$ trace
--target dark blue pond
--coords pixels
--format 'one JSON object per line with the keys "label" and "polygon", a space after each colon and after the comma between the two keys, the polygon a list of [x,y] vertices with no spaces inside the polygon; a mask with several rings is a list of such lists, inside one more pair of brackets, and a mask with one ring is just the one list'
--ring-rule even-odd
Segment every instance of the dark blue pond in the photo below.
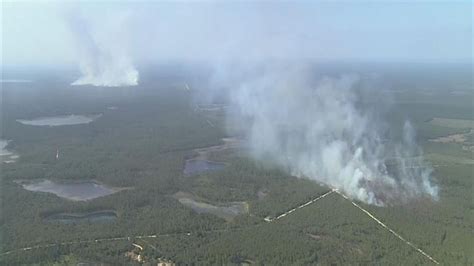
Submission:
{"label": "dark blue pond", "polygon": [[204,173],[204,172],[215,171],[223,169],[226,165],[223,163],[214,162],[205,160],[195,159],[188,159],[190,160],[186,160],[185,165],[183,172],[186,176],[189,176]]}

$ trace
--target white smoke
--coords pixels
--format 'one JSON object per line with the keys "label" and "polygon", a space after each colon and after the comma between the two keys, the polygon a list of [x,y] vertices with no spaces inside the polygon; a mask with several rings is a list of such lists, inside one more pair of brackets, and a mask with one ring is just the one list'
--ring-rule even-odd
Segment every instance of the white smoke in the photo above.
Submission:
{"label": "white smoke", "polygon": [[[158,54],[192,61],[197,59],[216,60],[217,66],[213,78],[212,90],[228,86],[231,106],[228,123],[243,130],[249,142],[252,154],[255,158],[276,163],[293,175],[312,179],[342,190],[349,196],[370,204],[383,205],[401,202],[426,195],[436,200],[438,188],[432,184],[430,175],[433,170],[423,160],[422,152],[416,144],[414,130],[408,121],[400,130],[402,137],[397,140],[387,134],[383,119],[379,119],[379,106],[366,106],[357,88],[359,80],[358,76],[316,77],[305,67],[301,67],[302,61],[336,53],[330,49],[318,48],[317,36],[323,41],[327,36],[322,28],[313,27],[313,12],[302,12],[298,9],[287,12],[288,6],[279,7],[283,13],[292,16],[293,20],[282,20],[280,13],[270,8],[248,9],[246,20],[242,21],[240,13],[233,13],[235,6],[224,7],[220,5],[199,5],[169,9],[160,6],[160,17],[153,11],[145,28],[153,31],[145,35],[151,39],[143,44],[156,43]],[[132,65],[125,45],[127,33],[123,26],[126,19],[113,18],[110,26],[102,20],[91,29],[85,21],[72,21],[71,25],[80,45],[82,77],[72,84],[90,84],[104,86],[137,85],[138,73]],[[251,62],[251,66],[231,65],[227,64],[237,61]],[[256,62],[265,62],[265,66],[253,67]],[[151,57],[150,51],[144,50],[145,58]],[[285,61],[285,67],[273,63]],[[335,52],[340,43],[334,40]],[[153,35],[158,36],[154,41]]]}
{"label": "white smoke", "polygon": [[230,85],[230,100],[234,111],[228,120],[242,128],[248,140],[252,155],[257,159],[274,162],[288,170],[293,176],[309,178],[341,190],[349,196],[360,201],[381,206],[401,202],[424,195],[437,199],[438,188],[430,181],[431,168],[423,161],[421,151],[415,143],[414,130],[407,121],[403,129],[403,138],[399,141],[387,141],[383,125],[377,117],[375,108],[364,108],[360,103],[359,95],[355,87],[359,78],[351,75],[334,78],[329,77],[313,78],[311,72],[299,67],[268,67],[263,69],[254,69],[252,75],[242,75],[237,79],[232,79],[235,85]]}
{"label": "white smoke", "polygon": [[68,17],[68,22],[78,50],[79,65],[82,76],[70,85],[87,85],[112,87],[121,86],[137,86],[139,78],[139,73],[133,65],[128,53],[127,36],[127,29],[126,24],[129,17],[125,14],[115,14],[102,17],[100,21],[95,23],[93,28],[90,26],[91,22],[76,12]]}

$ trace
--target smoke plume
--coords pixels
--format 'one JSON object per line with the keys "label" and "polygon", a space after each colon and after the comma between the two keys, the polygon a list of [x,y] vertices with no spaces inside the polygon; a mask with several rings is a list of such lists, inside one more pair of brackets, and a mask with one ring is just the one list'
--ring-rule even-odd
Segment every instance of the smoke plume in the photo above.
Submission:
{"label": "smoke plume", "polygon": [[408,121],[404,124],[401,140],[387,140],[387,133],[382,119],[378,119],[379,107],[361,104],[361,95],[356,88],[360,77],[353,75],[345,75],[338,77],[314,77],[310,71],[300,67],[272,67],[248,71],[249,75],[241,75],[237,78],[229,78],[228,72],[223,80],[232,80],[230,91],[231,111],[228,118],[230,124],[243,130],[248,140],[252,155],[257,159],[278,164],[294,176],[308,178],[341,190],[350,197],[367,203],[381,206],[406,201],[415,197],[426,196],[436,199],[438,188],[430,181],[431,167],[422,160],[422,153],[415,141],[414,129]]}
{"label": "smoke plume", "polygon": [[78,50],[79,60],[79,66],[82,76],[70,85],[87,85],[112,87],[121,86],[134,86],[138,84],[139,74],[133,65],[127,50],[126,27],[127,16],[121,14],[112,16],[109,20],[106,16],[99,23],[95,23],[93,27],[89,26],[91,22],[79,14],[70,12],[72,13],[68,17],[69,27],[73,35],[76,46]]}
{"label": "smoke plume", "polygon": [[[141,18],[143,27],[134,27],[134,36],[141,36],[140,45],[151,45],[154,49],[141,49],[142,57],[149,58],[154,55],[167,62],[171,58],[195,62],[202,60],[206,62],[213,61],[215,68],[211,78],[210,95],[228,95],[231,105],[228,109],[227,120],[230,128],[242,130],[249,143],[251,154],[256,159],[276,164],[294,176],[311,179],[341,190],[350,197],[370,204],[381,205],[393,204],[414,198],[426,196],[436,199],[438,190],[431,180],[432,169],[423,159],[422,151],[416,144],[414,131],[409,121],[399,126],[399,134],[392,134],[383,115],[384,107],[366,101],[367,92],[360,89],[361,78],[356,75],[328,76],[315,75],[306,63],[326,57],[346,58],[342,48],[356,44],[361,37],[347,42],[331,38],[334,29],[328,25],[317,26],[314,14],[318,9],[299,8],[285,3],[268,5],[263,3],[251,7],[246,4],[235,3],[227,5],[214,4],[204,5],[160,5],[154,9],[149,6],[139,10],[135,18]],[[88,21],[78,21],[77,15],[70,23],[80,48],[82,77],[72,84],[90,84],[104,86],[137,85],[138,74],[128,58],[126,20],[127,16],[114,16],[109,24],[100,14],[101,20],[92,27],[88,27]],[[365,50],[355,50],[358,57]],[[379,90],[372,88],[368,95]]]}

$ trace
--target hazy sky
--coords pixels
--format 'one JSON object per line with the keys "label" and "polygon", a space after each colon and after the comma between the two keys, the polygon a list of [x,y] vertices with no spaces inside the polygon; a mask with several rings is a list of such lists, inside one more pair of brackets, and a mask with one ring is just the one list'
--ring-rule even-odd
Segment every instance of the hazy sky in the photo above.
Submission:
{"label": "hazy sky", "polygon": [[107,50],[111,47],[122,50],[136,63],[151,62],[161,62],[174,59],[223,60],[227,59],[304,58],[340,61],[356,60],[371,61],[436,61],[445,62],[458,61],[469,62],[472,58],[473,41],[472,37],[473,9],[471,1],[457,2],[411,2],[381,1],[377,2],[347,1],[321,2],[315,1],[300,2],[236,1],[223,3],[198,1],[186,2],[143,2],[139,4],[123,1],[71,2],[67,4],[56,2],[2,2],[2,65],[41,65],[76,64],[80,55],[78,49],[85,45],[93,45]]}

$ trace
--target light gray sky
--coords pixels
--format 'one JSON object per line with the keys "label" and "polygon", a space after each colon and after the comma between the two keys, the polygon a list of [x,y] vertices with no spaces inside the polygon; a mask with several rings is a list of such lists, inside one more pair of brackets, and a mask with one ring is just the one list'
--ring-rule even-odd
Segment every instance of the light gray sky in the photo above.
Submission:
{"label": "light gray sky", "polygon": [[472,37],[473,11],[472,1],[407,2],[387,1],[376,2],[362,1],[308,2],[235,1],[224,3],[205,1],[179,2],[143,2],[138,4],[124,1],[74,1],[67,4],[59,2],[2,2],[2,65],[44,65],[77,64],[80,54],[78,50],[83,44],[85,34],[95,40],[94,44],[106,49],[110,46],[122,50],[136,63],[160,62],[177,59],[207,60],[285,58],[294,59],[307,58],[319,60],[344,61],[356,60],[369,61],[421,61],[450,62],[455,61],[470,62],[472,58],[473,41]]}

